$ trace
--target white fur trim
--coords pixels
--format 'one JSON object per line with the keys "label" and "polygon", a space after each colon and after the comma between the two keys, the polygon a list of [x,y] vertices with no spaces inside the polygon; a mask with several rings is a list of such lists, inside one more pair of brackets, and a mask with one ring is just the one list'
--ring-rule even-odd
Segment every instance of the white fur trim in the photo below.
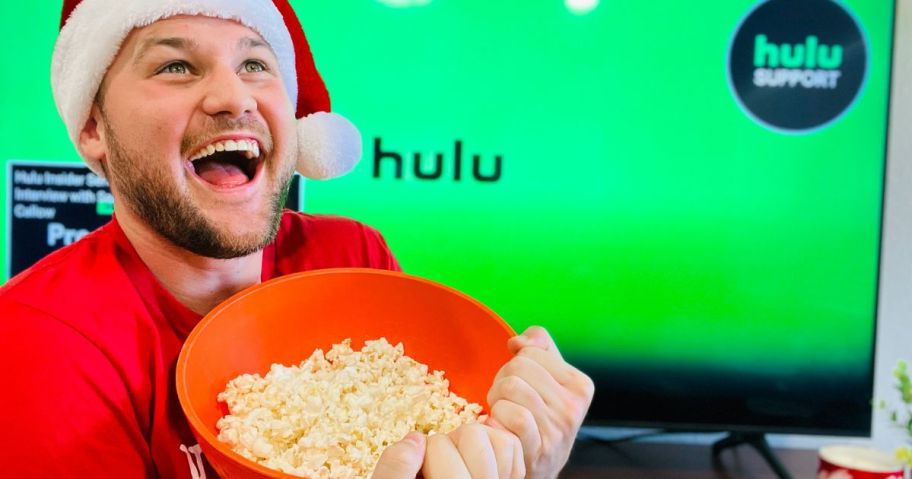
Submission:
{"label": "white fur trim", "polygon": [[[52,89],[58,111],[64,121],[71,140],[77,148],[79,135],[88,120],[94,98],[104,76],[119,51],[123,41],[133,29],[151,24],[158,20],[177,15],[197,15],[234,20],[258,32],[271,47],[277,56],[286,90],[293,105],[297,102],[297,82],[295,66],[295,54],[290,35],[280,13],[271,0],[83,0],[74,10],[59,35],[53,55],[51,74]],[[94,172],[103,175],[99,166],[80,150],[80,154]]]}
{"label": "white fur trim", "polygon": [[344,175],[354,168],[360,159],[362,152],[362,145],[360,132],[348,119],[335,113],[317,112],[297,120],[298,148],[297,170],[306,177],[314,179],[327,179]]}

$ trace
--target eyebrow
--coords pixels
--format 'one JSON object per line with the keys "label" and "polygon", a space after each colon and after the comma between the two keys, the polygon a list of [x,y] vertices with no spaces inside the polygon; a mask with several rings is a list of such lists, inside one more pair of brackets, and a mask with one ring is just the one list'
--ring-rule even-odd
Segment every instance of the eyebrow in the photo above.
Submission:
{"label": "eyebrow", "polygon": [[246,49],[250,49],[260,47],[264,47],[272,51],[272,49],[270,45],[264,41],[256,38],[250,37],[243,37],[238,40],[237,47],[238,50]]}
{"label": "eyebrow", "polygon": [[[143,41],[136,51],[133,63],[138,64],[151,48],[158,46],[165,46],[180,50],[195,50],[199,48],[199,44],[195,40],[179,37],[152,37]],[[253,37],[242,37],[237,41],[236,49],[240,50],[264,47],[274,54],[270,45],[264,41]]]}
{"label": "eyebrow", "polygon": [[195,40],[179,37],[152,37],[143,41],[137,49],[133,62],[135,64],[139,63],[149,50],[157,46],[165,46],[180,50],[194,50],[199,48],[199,44]]}

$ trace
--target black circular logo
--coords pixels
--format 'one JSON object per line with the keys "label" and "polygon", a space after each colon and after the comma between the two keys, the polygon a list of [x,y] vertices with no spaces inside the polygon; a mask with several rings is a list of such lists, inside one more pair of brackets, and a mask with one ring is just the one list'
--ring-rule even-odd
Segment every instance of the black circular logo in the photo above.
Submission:
{"label": "black circular logo", "polygon": [[746,16],[734,34],[728,56],[728,75],[733,94],[747,114],[760,123],[774,130],[795,133],[809,132],[832,123],[848,110],[858,95],[866,77],[867,47],[861,27],[852,15],[835,0],[769,0],[759,4]]}

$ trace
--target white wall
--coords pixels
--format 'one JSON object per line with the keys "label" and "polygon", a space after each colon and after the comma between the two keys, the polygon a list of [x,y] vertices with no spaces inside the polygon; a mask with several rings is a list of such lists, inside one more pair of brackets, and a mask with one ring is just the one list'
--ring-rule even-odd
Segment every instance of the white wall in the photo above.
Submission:
{"label": "white wall", "polygon": [[[893,62],[891,97],[890,131],[889,135],[884,236],[881,264],[881,275],[875,377],[875,397],[892,399],[896,403],[897,395],[893,388],[892,370],[900,357],[912,361],[912,0],[898,0]],[[902,432],[889,426],[883,414],[875,414],[873,444],[885,448],[893,448],[903,440]]]}

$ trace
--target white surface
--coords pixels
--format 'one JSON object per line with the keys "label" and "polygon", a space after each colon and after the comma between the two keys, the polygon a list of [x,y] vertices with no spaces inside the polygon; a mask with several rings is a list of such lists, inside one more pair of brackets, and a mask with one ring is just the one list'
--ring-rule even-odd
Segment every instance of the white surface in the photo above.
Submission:
{"label": "white surface", "polygon": [[[892,371],[900,358],[912,360],[912,0],[898,0],[894,50],[886,193],[885,227],[881,263],[881,273],[875,378],[875,399],[884,398],[896,403],[898,395],[893,388]],[[872,445],[889,450],[901,444],[904,438],[902,431],[890,426],[883,411],[875,413]]]}

